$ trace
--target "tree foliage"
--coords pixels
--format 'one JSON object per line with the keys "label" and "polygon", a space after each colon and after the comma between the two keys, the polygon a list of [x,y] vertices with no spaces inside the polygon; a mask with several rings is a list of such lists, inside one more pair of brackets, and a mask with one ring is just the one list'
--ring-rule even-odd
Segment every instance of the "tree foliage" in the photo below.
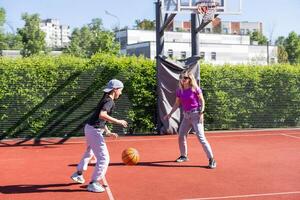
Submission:
{"label": "tree foliage", "polygon": [[278,45],[278,50],[277,55],[279,64],[280,63],[288,63],[288,54],[285,49],[284,46],[280,45],[279,47]]}
{"label": "tree foliage", "polygon": [[5,36],[3,32],[3,27],[5,20],[5,10],[2,8],[0,8],[0,54],[2,50],[6,48],[7,44],[6,46],[5,40]]}
{"label": "tree foliage", "polygon": [[25,21],[25,25],[23,28],[18,30],[18,32],[20,35],[22,39],[23,47],[21,51],[21,55],[24,57],[27,57],[32,55],[39,54],[42,52],[46,52],[46,44],[45,39],[46,33],[41,30],[39,26],[40,24],[40,19],[38,14],[33,14],[31,15],[26,13],[22,15],[22,19]]}
{"label": "tree foliage", "polygon": [[135,20],[135,26],[137,29],[146,30],[155,30],[155,20],[150,21],[152,20],[150,20],[145,19],[141,20]]}
{"label": "tree foliage", "polygon": [[288,36],[284,41],[284,45],[286,52],[287,50],[288,58],[289,62],[293,64],[298,63],[300,63],[300,39],[299,34],[298,36],[296,32],[291,32]]}
{"label": "tree foliage", "polygon": [[6,13],[4,8],[0,8],[0,27],[2,27],[4,25],[5,21],[5,17]]}
{"label": "tree foliage", "polygon": [[289,34],[287,38],[286,38],[282,36],[278,37],[278,38],[275,43],[278,47],[278,58],[279,62],[289,62],[292,64],[300,63],[300,37],[296,32],[293,32],[289,33]]}
{"label": "tree foliage", "polygon": [[92,20],[92,22],[86,25],[79,29],[79,28],[74,29],[71,36],[71,42],[67,49],[63,52],[73,55],[81,57],[88,57],[88,58],[97,53],[107,53],[118,54],[120,48],[119,44],[115,40],[114,33],[106,30],[103,27],[102,20],[98,18]]}
{"label": "tree foliage", "polygon": [[21,35],[17,34],[16,35],[11,33],[7,33],[6,35],[5,33],[5,42],[7,46],[6,50],[7,49],[16,50],[22,49],[23,45],[22,44],[22,39]]}
{"label": "tree foliage", "polygon": [[256,41],[257,41],[259,45],[266,45],[268,41],[267,37],[262,34],[261,32],[255,31],[251,33],[250,34],[250,40],[251,42]]}
{"label": "tree foliage", "polygon": [[281,37],[278,37],[275,43],[276,46],[277,44],[278,50],[277,54],[278,60],[278,62],[281,63],[288,63],[288,54],[286,50],[285,51],[284,42],[285,38],[283,36],[279,36]]}

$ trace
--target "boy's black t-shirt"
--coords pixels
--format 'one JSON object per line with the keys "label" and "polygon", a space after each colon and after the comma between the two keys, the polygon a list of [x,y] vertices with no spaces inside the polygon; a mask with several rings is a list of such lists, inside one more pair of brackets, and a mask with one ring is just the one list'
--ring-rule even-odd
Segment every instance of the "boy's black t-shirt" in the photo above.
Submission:
{"label": "boy's black t-shirt", "polygon": [[104,128],[106,123],[106,121],[99,118],[99,115],[101,111],[107,111],[108,115],[111,115],[113,109],[115,105],[113,99],[111,98],[107,95],[105,95],[100,101],[97,106],[95,111],[91,117],[87,120],[87,124],[88,124],[95,127],[96,128]]}

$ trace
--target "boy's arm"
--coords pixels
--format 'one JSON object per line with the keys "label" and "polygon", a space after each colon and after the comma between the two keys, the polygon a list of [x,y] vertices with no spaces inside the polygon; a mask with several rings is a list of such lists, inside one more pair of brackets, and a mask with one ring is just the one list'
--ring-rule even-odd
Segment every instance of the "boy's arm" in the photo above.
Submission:
{"label": "boy's arm", "polygon": [[109,130],[107,126],[105,124],[104,130],[105,128],[105,132],[107,136],[111,136],[118,137],[118,134],[117,133],[113,133]]}
{"label": "boy's arm", "polygon": [[101,111],[99,115],[99,118],[103,120],[107,121],[111,123],[118,124],[124,127],[127,127],[127,122],[124,120],[119,120],[109,115],[108,115],[107,111]]}

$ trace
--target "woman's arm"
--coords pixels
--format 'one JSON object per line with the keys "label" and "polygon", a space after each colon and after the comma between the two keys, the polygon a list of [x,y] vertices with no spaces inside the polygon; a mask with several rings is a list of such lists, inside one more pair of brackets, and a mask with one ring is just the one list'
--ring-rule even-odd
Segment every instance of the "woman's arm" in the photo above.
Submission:
{"label": "woman's arm", "polygon": [[205,108],[205,101],[202,93],[201,93],[198,95],[199,101],[201,104],[201,109],[200,111],[203,115]]}
{"label": "woman's arm", "polygon": [[171,116],[177,109],[180,105],[180,100],[177,96],[176,99],[171,111],[170,112],[170,113],[164,116],[165,121],[166,120],[170,118]]}

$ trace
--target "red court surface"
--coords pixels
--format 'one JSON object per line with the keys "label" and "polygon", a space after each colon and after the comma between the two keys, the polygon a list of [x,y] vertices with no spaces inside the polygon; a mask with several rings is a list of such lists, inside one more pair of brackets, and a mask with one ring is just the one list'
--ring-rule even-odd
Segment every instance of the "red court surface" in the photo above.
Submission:
{"label": "red court surface", "polygon": [[[32,145],[32,141],[16,145],[16,140],[0,142],[1,167],[0,190],[0,199],[7,200],[66,200],[70,199],[75,200],[105,200],[217,200],[221,199],[264,200],[300,200],[300,129],[282,129],[280,130],[270,130],[219,132],[207,132],[206,134],[214,152],[218,164],[216,169],[207,169],[207,159],[195,135],[189,135],[188,142],[189,162],[179,163],[174,162],[179,153],[176,135],[162,136],[135,136],[121,137],[117,139],[107,138],[107,142],[111,158],[111,162],[104,182],[108,185],[106,192],[102,193],[91,193],[86,191],[86,184],[74,184],[69,176],[76,170],[76,166],[85,148],[84,138],[74,138],[69,140],[64,144],[54,144],[59,139],[48,139],[42,142],[42,145]],[[125,166],[121,160],[121,154],[124,148],[133,147],[139,151],[141,160],[137,166]],[[93,168],[92,164],[85,175],[85,179],[89,181]]]}

